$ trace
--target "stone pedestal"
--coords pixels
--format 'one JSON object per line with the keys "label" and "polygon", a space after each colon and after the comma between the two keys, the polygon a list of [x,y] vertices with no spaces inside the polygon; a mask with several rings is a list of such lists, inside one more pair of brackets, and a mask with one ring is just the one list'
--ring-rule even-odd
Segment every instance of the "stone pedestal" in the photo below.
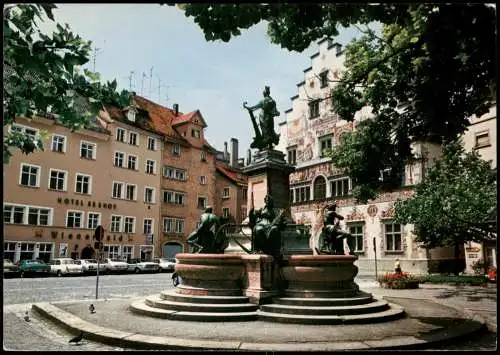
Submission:
{"label": "stone pedestal", "polygon": [[245,267],[245,277],[243,283],[243,295],[247,296],[250,302],[258,305],[262,304],[269,303],[273,297],[277,295],[276,285],[276,281],[279,271],[275,266],[273,257],[268,255],[241,255],[241,258]]}
{"label": "stone pedestal", "polygon": [[273,199],[275,209],[287,209],[287,217],[291,220],[289,209],[290,203],[290,197],[289,177],[290,173],[294,171],[294,167],[286,163],[283,152],[275,150],[267,150],[256,153],[253,158],[251,164],[244,168],[244,172],[248,177],[248,192],[249,196],[247,208],[248,212],[252,206],[256,209],[264,208],[264,199],[266,194],[270,193]]}

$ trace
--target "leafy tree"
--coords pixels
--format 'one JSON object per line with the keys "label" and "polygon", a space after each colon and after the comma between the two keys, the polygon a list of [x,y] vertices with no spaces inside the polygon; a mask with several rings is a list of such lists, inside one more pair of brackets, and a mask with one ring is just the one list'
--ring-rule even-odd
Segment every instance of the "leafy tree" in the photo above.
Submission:
{"label": "leafy tree", "polygon": [[[296,4],[271,3],[267,4],[185,4],[180,6],[200,27],[209,41],[219,40],[228,41],[234,36],[263,20],[268,24],[268,34],[272,42],[288,50],[303,51],[316,39],[338,36],[340,26],[362,26],[363,36],[349,43],[345,49],[345,73],[325,99],[331,99],[334,110],[340,119],[352,121],[356,112],[365,106],[371,107],[374,119],[361,126],[367,131],[352,136],[350,145],[332,152],[334,162],[346,170],[359,186],[354,195],[362,202],[374,197],[385,184],[377,179],[381,169],[392,168],[394,185],[398,180],[397,176],[400,167],[412,158],[410,143],[416,141],[442,142],[457,137],[467,129],[469,117],[474,114],[479,116],[487,112],[496,99],[496,9],[489,4],[357,4],[353,5],[316,3]],[[374,22],[382,23],[382,34],[378,34],[368,26]],[[380,130],[388,131],[378,136],[372,138],[369,133]],[[367,159],[359,159],[359,155],[366,155]],[[369,170],[364,164],[370,162]]]}
{"label": "leafy tree", "polygon": [[[103,102],[113,103],[123,106],[128,102],[128,93],[124,91],[116,93],[116,81],[103,84],[99,82],[99,75],[86,70],[82,72],[77,68],[89,61],[91,42],[85,40],[71,32],[69,26],[57,24],[57,28],[51,36],[41,32],[38,26],[44,15],[53,22],[53,10],[57,7],[53,4],[23,4],[21,5],[7,5],[4,9],[3,29],[4,33],[4,91],[3,104],[4,126],[11,124],[19,117],[30,119],[42,114],[50,114],[63,124],[74,130],[90,126],[95,115],[102,106]],[[10,133],[4,132],[4,163],[8,162],[12,154],[11,148],[19,148],[26,155],[38,150],[43,150],[43,136],[36,138],[14,131]]]}
{"label": "leafy tree", "polygon": [[395,208],[395,223],[413,224],[417,242],[428,248],[447,246],[455,246],[457,258],[460,246],[469,241],[482,242],[492,237],[496,232],[496,202],[497,196],[496,171],[491,169],[489,163],[481,159],[476,152],[466,153],[458,139],[444,146],[443,156],[434,166],[429,169],[423,181],[415,186],[415,194],[409,199],[396,201]]}

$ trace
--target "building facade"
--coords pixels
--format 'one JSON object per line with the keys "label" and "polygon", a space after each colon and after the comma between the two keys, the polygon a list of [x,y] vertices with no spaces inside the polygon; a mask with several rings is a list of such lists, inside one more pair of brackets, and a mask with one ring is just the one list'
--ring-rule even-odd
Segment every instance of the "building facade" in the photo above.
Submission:
{"label": "building facade", "polygon": [[[323,222],[323,206],[334,201],[338,204],[338,212],[345,217],[340,226],[353,235],[354,252],[359,258],[357,264],[361,274],[373,274],[376,261],[379,272],[392,271],[395,258],[399,258],[403,270],[418,274],[440,269],[440,265],[453,262],[453,251],[448,248],[443,248],[427,251],[419,247],[412,232],[412,226],[393,223],[394,203],[399,198],[408,198],[413,194],[412,185],[418,183],[436,158],[440,156],[441,150],[440,146],[418,143],[413,144],[413,149],[419,157],[414,164],[406,166],[402,186],[394,191],[381,193],[377,199],[365,204],[358,204],[351,195],[352,181],[341,170],[332,165],[331,160],[325,153],[329,149],[339,145],[342,133],[354,131],[359,122],[371,117],[370,107],[365,107],[356,114],[353,122],[347,122],[339,119],[332,109],[330,100],[322,98],[328,97],[333,86],[345,69],[343,65],[344,55],[340,44],[325,39],[319,42],[319,52],[311,56],[311,66],[304,70],[304,80],[297,84],[298,93],[291,98],[292,107],[285,111],[285,120],[279,124],[281,138],[278,149],[285,153],[288,162],[297,168],[290,176],[290,197],[292,216],[296,223],[302,223],[310,226],[312,233],[310,246],[314,251]],[[384,179],[384,171],[379,178]],[[345,242],[346,252],[348,248]]]}
{"label": "building facade", "polygon": [[[470,125],[462,138],[466,151],[477,151],[481,158],[489,162],[492,168],[497,168],[497,127],[496,123],[497,119],[497,114],[496,105],[485,114],[479,117],[474,116],[470,118]],[[476,243],[472,242],[467,244],[465,248],[466,266],[466,271],[473,274],[472,265],[480,259],[487,261],[490,266],[496,268],[497,264],[496,249],[496,239],[482,243]]]}
{"label": "building facade", "polygon": [[16,119],[16,123],[3,129],[12,129],[35,135],[47,132],[43,150],[24,156],[19,150],[14,150],[9,164],[4,164],[4,256],[14,261],[38,258],[48,261],[56,257],[92,258],[96,256],[94,233],[96,226],[101,225],[105,228],[102,256],[121,259],[138,258],[145,260],[155,257],[170,257],[187,249],[186,238],[197,226],[198,220],[205,206],[218,204],[216,190],[216,151],[204,138],[205,121],[198,110],[183,115],[175,104],[172,110],[134,94],[129,106],[122,109],[108,105],[102,109],[91,128],[72,132],[49,115],[31,120]]}

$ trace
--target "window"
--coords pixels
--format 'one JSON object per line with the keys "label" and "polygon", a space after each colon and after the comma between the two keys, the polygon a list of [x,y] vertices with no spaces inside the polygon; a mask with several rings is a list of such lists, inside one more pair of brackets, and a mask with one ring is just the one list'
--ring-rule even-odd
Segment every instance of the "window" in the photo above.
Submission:
{"label": "window", "polygon": [[80,148],[80,157],[86,159],[90,159],[95,160],[96,158],[96,144],[91,142],[81,141]]}
{"label": "window", "polygon": [[222,209],[222,213],[223,217],[227,217],[226,218],[230,216],[230,209],[225,207]]}
{"label": "window", "polygon": [[57,170],[53,169],[50,169],[49,184],[49,189],[53,190],[62,191],[66,191],[67,187],[66,181],[67,173],[66,171]]}
{"label": "window", "polygon": [[172,233],[174,230],[174,219],[172,218],[165,217],[164,220],[164,224],[163,222],[164,229],[163,229],[165,233]]}
{"label": "window", "polygon": [[99,224],[100,226],[100,218],[101,214],[99,213],[92,212],[88,212],[87,223],[87,228],[92,229],[96,229]]}
{"label": "window", "polygon": [[135,233],[135,217],[125,217],[124,222],[124,233]]}
{"label": "window", "polygon": [[125,136],[126,132],[125,130],[121,128],[117,128],[116,131],[116,140],[120,142],[125,142]]}
{"label": "window", "polygon": [[155,172],[155,161],[153,160],[148,160],[150,159],[146,160],[146,173],[149,174],[154,174]]}
{"label": "window", "polygon": [[327,151],[332,149],[332,136],[330,135],[327,136],[319,138],[320,150],[320,157],[325,157],[327,152]]}
{"label": "window", "polygon": [[128,200],[136,200],[136,185],[128,184],[126,186],[126,197],[124,197]]}
{"label": "window", "polygon": [[114,165],[117,167],[123,168],[124,166],[124,164],[125,154],[121,152],[115,152]]}
{"label": "window", "polygon": [[25,211],[25,207],[24,206],[20,206],[4,205],[4,223],[24,224]]}
{"label": "window", "polygon": [[84,213],[81,211],[67,211],[66,227],[75,228],[83,228],[83,223]]}
{"label": "window", "polygon": [[205,185],[206,183],[206,177],[204,176],[200,176],[200,183],[201,185]]}
{"label": "window", "polygon": [[363,233],[363,225],[352,225],[350,226],[349,227],[349,232],[352,236],[352,237],[348,242],[349,247],[354,249],[350,251],[352,252],[362,252],[364,251],[363,240],[364,240]]}
{"label": "window", "polygon": [[200,159],[202,162],[206,162],[207,161],[206,158],[206,153],[205,151],[201,151],[200,155]]}
{"label": "window", "polygon": [[186,180],[186,170],[167,166],[165,166],[164,169],[163,173],[164,177],[166,177],[177,180],[184,181]]}
{"label": "window", "polygon": [[476,133],[475,138],[475,147],[473,148],[480,148],[490,146],[490,142],[489,133],[488,131],[484,131],[482,132]]}
{"label": "window", "polygon": [[319,176],[315,179],[314,184],[314,199],[322,199],[326,198],[326,180],[323,176]]}
{"label": "window", "polygon": [[20,183],[22,185],[28,187],[39,187],[39,177],[41,169],[39,166],[25,164],[21,164]]}
{"label": "window", "polygon": [[184,220],[182,219],[176,219],[175,226],[175,232],[180,234],[184,233]]}
{"label": "window", "polygon": [[342,179],[337,179],[330,182],[331,190],[331,195],[332,197],[345,196],[349,194],[349,178],[340,178]]}
{"label": "window", "polygon": [[123,198],[123,187],[124,183],[118,182],[113,182],[113,186],[112,197],[120,199]]}
{"label": "window", "polygon": [[319,116],[319,100],[315,100],[309,103],[309,118],[315,118]]}
{"label": "window", "polygon": [[243,199],[247,199],[248,197],[248,190],[247,188],[243,188],[242,193],[242,197]]}
{"label": "window", "polygon": [[310,199],[310,186],[302,186],[304,187],[295,188],[295,192],[294,194],[295,198],[294,202],[302,202],[309,201]]}
{"label": "window", "polygon": [[402,246],[402,233],[401,235],[402,228],[402,224],[386,223],[384,225],[384,232],[386,244],[386,251],[403,251]]}
{"label": "window", "polygon": [[297,149],[295,148],[288,148],[288,163],[292,165],[296,165]]}
{"label": "window", "polygon": [[198,197],[198,201],[197,206],[199,209],[203,209],[206,208],[207,204],[207,198],[205,197]]}
{"label": "window", "polygon": [[32,139],[33,139],[37,138],[38,134],[38,130],[25,126],[14,124],[10,127],[10,132],[12,133],[16,132],[27,135],[28,136]]}
{"label": "window", "polygon": [[228,187],[224,187],[223,190],[222,198],[229,198],[230,192],[230,188]]}
{"label": "window", "polygon": [[147,149],[150,150],[155,151],[156,149],[156,139],[151,137],[148,137],[147,145]]}
{"label": "window", "polygon": [[176,156],[180,156],[181,151],[180,146],[179,144],[173,144],[173,146],[172,155]]}
{"label": "window", "polygon": [[120,247],[119,245],[104,245],[103,250],[103,258],[119,259],[119,255]]}
{"label": "window", "polygon": [[121,228],[122,216],[113,215],[111,218],[111,226],[110,231],[113,232],[121,232]]}
{"label": "window", "polygon": [[46,226],[49,225],[49,218],[51,210],[49,209],[41,208],[29,207],[28,214],[28,224],[31,225],[42,225]]}
{"label": "window", "polygon": [[4,254],[3,252],[4,259],[6,259],[10,260],[14,262],[15,260],[15,249],[16,243],[14,242],[4,242]]}
{"label": "window", "polygon": [[182,205],[184,204],[185,197],[184,193],[167,190],[164,190],[163,195],[163,201],[166,203]]}
{"label": "window", "polygon": [[123,258],[124,259],[128,261],[133,258],[133,246],[129,245],[125,246],[125,244],[122,248],[122,252],[121,254]]}
{"label": "window", "polygon": [[75,191],[76,193],[85,194],[91,194],[91,187],[92,177],[88,175],[80,174],[76,173],[76,182]]}
{"label": "window", "polygon": [[143,233],[147,235],[149,235],[153,234],[153,220],[148,218],[143,220]]}
{"label": "window", "polygon": [[130,145],[138,145],[138,137],[137,133],[131,132],[129,132],[129,140],[128,140]]}
{"label": "window", "polygon": [[128,166],[127,164],[128,169],[135,170],[137,170],[137,156],[131,155],[129,155],[128,158]]}
{"label": "window", "polygon": [[52,151],[57,152],[63,153],[66,152],[66,137],[61,135],[54,135],[53,134],[51,147]]}
{"label": "window", "polygon": [[155,192],[154,188],[150,188],[146,187],[145,189],[144,198],[144,202],[149,203],[154,203],[155,197],[154,191]]}
{"label": "window", "polygon": [[326,70],[319,74],[320,80],[320,88],[323,88],[328,86],[328,70]]}
{"label": "window", "polygon": [[389,181],[391,176],[391,168],[385,168],[387,169],[380,170],[380,174],[379,179],[381,181]]}
{"label": "window", "polygon": [[200,138],[201,136],[200,130],[196,129],[192,129],[191,133],[192,135],[192,137],[196,138]]}

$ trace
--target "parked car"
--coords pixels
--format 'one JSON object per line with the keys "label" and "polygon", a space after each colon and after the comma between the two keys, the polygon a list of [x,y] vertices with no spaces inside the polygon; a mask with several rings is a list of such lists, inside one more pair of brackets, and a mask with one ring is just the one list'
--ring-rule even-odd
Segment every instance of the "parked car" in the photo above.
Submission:
{"label": "parked car", "polygon": [[139,273],[144,272],[158,272],[159,270],[159,266],[157,263],[150,261],[142,261],[139,259],[130,259],[127,264],[128,264],[128,271],[131,272]]}
{"label": "parked car", "polygon": [[126,272],[128,268],[128,264],[125,261],[117,259],[106,258],[104,261],[105,269],[106,273],[110,273],[111,272],[115,273],[120,272]]}
{"label": "parked car", "polygon": [[4,278],[14,277],[19,276],[20,272],[18,266],[8,259],[4,259],[3,264],[3,274]]}
{"label": "parked car", "polygon": [[154,258],[153,261],[159,265],[160,272],[173,272],[175,269],[175,259],[158,258]]}
{"label": "parked car", "polygon": [[23,260],[18,263],[18,267],[21,278],[29,275],[49,275],[51,269],[50,265],[40,260]]}
{"label": "parked car", "polygon": [[[85,274],[96,274],[97,272],[98,265],[97,260],[93,259],[79,259],[81,260],[76,260],[75,263],[82,266],[83,272]],[[102,263],[99,263],[99,272],[103,274],[106,270],[106,265]]]}
{"label": "parked car", "polygon": [[60,277],[64,275],[80,275],[83,273],[83,269],[82,265],[77,264],[74,259],[68,258],[56,258],[51,261],[50,265],[50,269],[51,269],[50,273]]}

